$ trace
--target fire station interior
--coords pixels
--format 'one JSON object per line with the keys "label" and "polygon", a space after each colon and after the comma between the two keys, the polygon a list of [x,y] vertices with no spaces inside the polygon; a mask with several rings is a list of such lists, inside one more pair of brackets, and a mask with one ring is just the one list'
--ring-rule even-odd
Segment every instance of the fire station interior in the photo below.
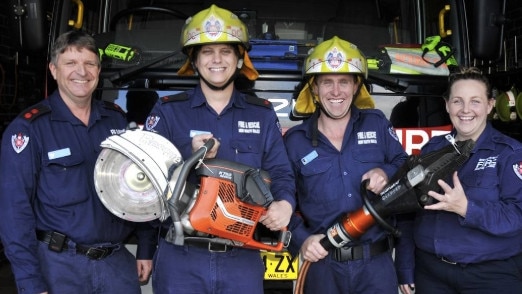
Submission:
{"label": "fire station interior", "polygon": [[[111,44],[123,45],[135,53],[134,57],[123,55],[130,51],[109,51],[113,56],[103,56],[101,82],[95,95],[97,99],[115,100],[118,89],[128,89],[126,109],[131,120],[142,122],[158,96],[153,90],[184,90],[195,86],[196,78],[178,78],[176,71],[186,59],[179,49],[181,28],[188,17],[213,4],[235,11],[248,27],[252,48],[249,54],[261,75],[260,81],[239,86],[245,91],[261,97],[269,97],[276,94],[291,97],[301,81],[303,61],[310,49],[323,40],[336,36],[356,44],[370,60],[381,57],[387,45],[421,44],[421,36],[439,35],[437,24],[442,4],[438,1],[400,0],[349,1],[345,0],[261,0],[257,1],[229,0],[210,1],[206,0],[127,0],[123,1],[85,0],[83,30],[92,34],[102,50]],[[77,12],[71,1],[43,0],[42,15],[35,30],[23,29],[16,8],[20,0],[0,1],[0,136],[10,122],[23,110],[43,99],[56,88],[47,70],[48,41],[67,29],[68,15],[62,15],[68,6],[72,15]],[[375,95],[377,108],[381,108],[396,127],[428,127],[449,124],[442,97],[447,76],[433,76],[428,79],[414,75],[389,75],[380,68],[371,72],[368,79],[370,92]],[[498,45],[498,55],[492,60],[473,59],[469,56],[459,56],[458,62],[478,66],[490,74],[490,78],[497,91],[497,100],[504,101],[512,96],[522,101],[522,70],[520,43],[522,36],[522,1],[506,0],[504,29],[500,42],[483,40]],[[513,107],[500,107],[500,113],[492,114],[491,119],[496,128],[522,141],[522,102],[520,113]],[[16,293],[12,275],[0,243],[0,293]],[[462,35],[454,35],[447,38],[457,51],[478,50],[480,46],[459,41]],[[413,16],[416,3],[422,3],[428,16],[426,24],[420,24]],[[279,45],[296,45],[293,51],[271,50]],[[62,18],[63,28],[50,33],[56,24],[52,18]],[[110,14],[104,18],[102,7],[110,6]],[[475,22],[478,16],[468,16],[470,22]],[[282,123],[296,124],[287,118]]]}
{"label": "fire station interior", "polygon": [[[102,50],[112,43],[124,45],[136,53],[135,58],[126,60],[121,52],[111,51],[117,57],[104,55],[101,88],[141,88],[145,82],[150,89],[165,89],[174,88],[181,90],[193,87],[196,80],[176,77],[176,71],[183,63],[186,57],[179,51],[181,28],[187,17],[212,4],[216,4],[236,12],[248,27],[252,48],[249,54],[262,77],[269,77],[273,74],[287,74],[287,80],[295,83],[299,81],[303,61],[308,51],[320,41],[338,36],[357,45],[370,61],[383,56],[383,47],[394,45],[408,46],[422,43],[420,35],[430,36],[438,34],[437,22],[442,4],[437,1],[422,1],[426,22],[422,25],[414,18],[417,1],[399,0],[355,1],[326,0],[319,3],[311,0],[269,1],[242,1],[238,0],[218,1],[199,0],[195,1],[113,1],[85,0],[83,29],[93,34]],[[58,5],[48,0],[44,8],[45,16],[40,19],[39,30],[29,31],[20,26],[20,21],[13,18],[14,0],[0,5],[6,5],[5,14],[6,44],[10,44],[2,57],[4,69],[0,133],[14,116],[55,89],[55,84],[49,76],[46,64],[47,39],[56,37],[59,32],[47,33],[52,18],[70,19],[69,15],[58,15],[53,11]],[[412,116],[394,115],[395,126],[437,126],[448,122],[441,97],[446,77],[434,76],[429,79],[412,75],[396,75],[384,74],[380,68],[369,72],[369,87],[372,94],[389,98],[380,99],[376,105],[391,117],[391,108],[402,101],[395,114],[411,105],[417,114]],[[506,12],[509,21],[505,25],[503,53],[490,65],[480,60],[458,60],[462,63],[477,63],[493,73],[500,92],[505,92],[515,85],[521,85],[511,71],[518,69],[516,34],[521,31],[517,26],[517,1],[508,0]],[[275,87],[274,79],[266,79],[249,86],[249,91],[259,96]],[[460,53],[470,44],[462,44],[457,35],[448,37],[448,42]],[[295,44],[295,51],[274,51],[278,44]],[[391,98],[390,91],[408,93],[401,101]],[[100,99],[114,100],[109,91],[97,91]],[[69,4],[70,15],[76,12],[72,4],[63,0],[62,14]],[[137,70],[135,66],[156,60],[153,64]],[[104,18],[100,17],[104,12],[101,7],[107,7],[111,14]],[[376,84],[381,85],[386,89],[371,87]],[[505,128],[514,128],[512,122]],[[472,14],[468,21],[474,22]],[[104,84],[107,79],[113,84]],[[493,40],[484,43],[498,43]],[[417,119],[408,123],[412,117]]]}

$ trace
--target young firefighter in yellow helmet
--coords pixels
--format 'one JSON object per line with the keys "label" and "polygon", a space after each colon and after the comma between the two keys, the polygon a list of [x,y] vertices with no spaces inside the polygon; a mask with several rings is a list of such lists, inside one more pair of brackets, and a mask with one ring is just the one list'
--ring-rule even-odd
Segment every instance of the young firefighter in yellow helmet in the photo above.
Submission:
{"label": "young firefighter in yellow helmet", "polygon": [[[267,171],[271,179],[270,190],[275,200],[270,205],[266,214],[260,218],[261,223],[271,230],[277,231],[287,227],[295,205],[295,183],[284,145],[280,125],[274,109],[269,101],[243,94],[236,89],[234,82],[240,73],[250,80],[255,80],[258,74],[248,57],[248,33],[245,25],[231,12],[213,5],[187,20],[181,36],[183,50],[188,56],[186,64],[177,72],[180,76],[198,74],[200,81],[196,88],[177,95],[162,98],[154,107],[145,124],[145,128],[158,133],[171,140],[186,159],[207,140],[216,139],[216,145],[207,152],[207,156],[236,162]],[[263,293],[264,266],[258,250],[227,246],[219,243],[186,241],[184,246],[175,245],[165,240],[162,235],[154,262],[152,285],[155,293]]]}
{"label": "young firefighter in yellow helmet", "polygon": [[294,116],[309,116],[300,124],[289,129],[285,135],[286,148],[296,177],[298,214],[293,215],[289,228],[292,232],[291,251],[299,251],[303,259],[311,263],[307,273],[304,288],[305,293],[390,293],[397,294],[398,286],[391,252],[393,247],[392,237],[378,225],[371,227],[361,238],[349,242],[341,248],[326,250],[320,243],[328,229],[343,216],[364,206],[360,190],[362,181],[369,180],[366,189],[378,194],[407,158],[391,124],[380,110],[357,108],[357,104],[370,108],[373,103],[363,83],[367,75],[366,59],[356,46],[335,36],[316,46],[305,61],[304,74],[309,77],[308,85],[301,90],[293,112]]}

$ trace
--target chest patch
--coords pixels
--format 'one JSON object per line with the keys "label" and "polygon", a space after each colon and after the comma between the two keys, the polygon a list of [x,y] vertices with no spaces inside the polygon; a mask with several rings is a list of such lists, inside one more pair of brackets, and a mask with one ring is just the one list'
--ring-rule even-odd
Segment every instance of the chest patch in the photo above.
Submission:
{"label": "chest patch", "polygon": [[252,134],[260,134],[260,122],[258,121],[238,121],[238,131],[239,133]]}
{"label": "chest patch", "polygon": [[365,132],[358,132],[357,135],[357,142],[359,145],[372,144],[377,144],[377,133],[374,131],[367,131]]}
{"label": "chest patch", "polygon": [[497,160],[498,156],[492,156],[494,157],[483,158],[479,159],[476,166],[474,170],[476,171],[481,170],[483,170],[487,168],[496,168]]}

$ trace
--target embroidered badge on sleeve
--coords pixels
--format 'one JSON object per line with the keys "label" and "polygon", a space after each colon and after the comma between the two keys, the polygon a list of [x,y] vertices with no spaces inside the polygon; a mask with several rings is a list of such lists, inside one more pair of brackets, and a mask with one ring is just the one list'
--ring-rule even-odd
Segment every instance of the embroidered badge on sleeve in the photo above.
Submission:
{"label": "embroidered badge on sleeve", "polygon": [[150,114],[152,115],[149,115],[146,121],[145,125],[145,129],[148,130],[152,130],[157,124],[160,119],[160,117],[156,115]]}
{"label": "embroidered badge on sleeve", "polygon": [[513,165],[513,169],[517,177],[522,180],[522,161],[514,164]]}
{"label": "embroidered badge on sleeve", "polygon": [[29,140],[29,137],[26,135],[22,133],[19,133],[12,135],[11,140],[12,146],[15,152],[18,153],[22,152],[28,144]]}

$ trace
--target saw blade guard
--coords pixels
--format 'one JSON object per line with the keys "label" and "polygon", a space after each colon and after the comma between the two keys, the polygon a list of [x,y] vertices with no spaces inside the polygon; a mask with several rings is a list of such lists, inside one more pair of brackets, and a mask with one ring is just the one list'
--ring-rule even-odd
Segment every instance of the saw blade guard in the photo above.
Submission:
{"label": "saw blade guard", "polygon": [[102,150],[98,157],[95,165],[94,180],[97,193],[101,201],[110,212],[123,219],[136,222],[145,222],[157,219],[162,221],[170,217],[166,202],[167,197],[171,195],[176,182],[172,174],[176,167],[182,164],[183,160],[179,151],[170,141],[158,134],[140,129],[133,129],[118,135],[114,135],[109,137],[101,143]]}

